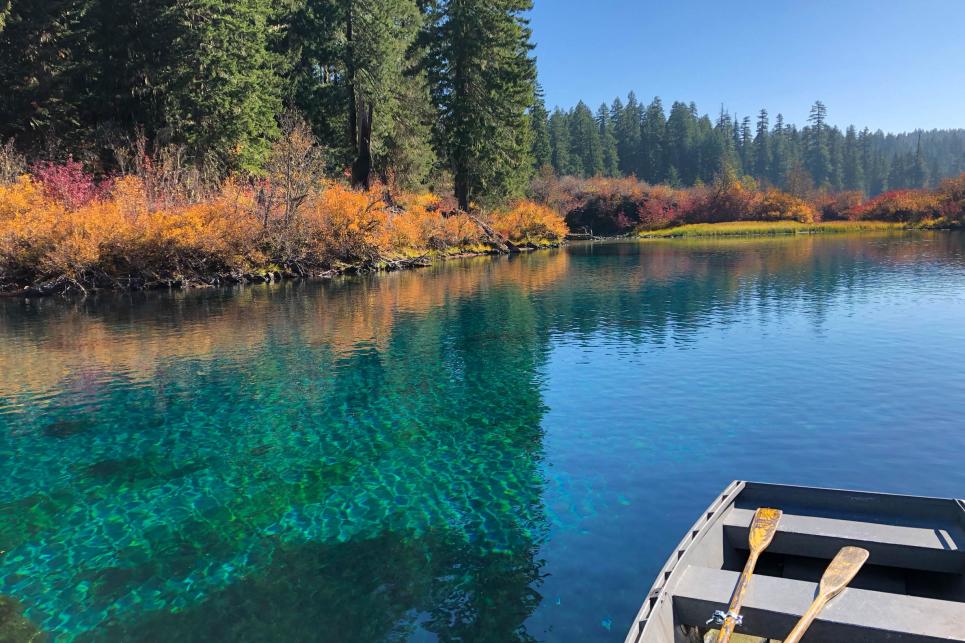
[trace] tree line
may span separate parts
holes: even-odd
[[[558,175],[621,177],[634,176],[649,183],[688,187],[710,182],[721,173],[752,177],[761,185],[771,185],[801,196],[815,189],[834,192],[859,191],[872,196],[893,189],[926,188],[965,171],[965,129],[920,131],[895,135],[848,126],[844,131],[827,123],[827,107],[818,100],[811,108],[807,126],[799,128],[786,122],[780,113],[773,120],[764,108],[753,118],[735,116],[722,109],[716,118],[699,114],[695,103],[673,102],[668,114],[659,96],[646,106],[631,92],[625,102],[618,98],[610,105],[603,104],[594,112],[582,100],[573,109],[548,111],[540,91],[533,107],[533,157],[537,167],[550,167]]]
[[[536,71],[526,13],[532,8],[530,0],[49,0],[14,0],[0,5],[0,142],[10,139],[32,159],[62,159],[70,154],[108,173],[118,162],[118,151],[139,137],[156,145],[178,145],[193,162],[213,165],[224,173],[242,171],[257,174],[264,166],[284,113],[290,109],[301,113],[325,148],[330,172],[348,174],[354,186],[367,187],[375,178],[414,188],[444,181],[452,186],[461,206],[522,192],[531,171],[529,113],[533,102]]]
[[[11,139],[31,161],[77,159],[99,174],[110,175],[140,140],[156,149],[176,147],[189,162],[223,176],[233,172],[262,173],[290,111],[302,115],[323,147],[327,173],[347,176],[357,188],[379,181],[406,189],[452,190],[462,208],[493,203],[525,193],[535,172],[551,170],[560,176],[635,176],[650,183],[685,187],[708,183],[721,174],[744,176],[791,192],[856,190],[873,195],[890,189],[926,187],[965,170],[965,129],[895,134],[829,126],[825,105],[815,102],[807,125],[800,128],[764,111],[740,118],[723,110],[714,118],[700,114],[693,103],[674,102],[667,111],[659,98],[644,106],[633,94],[593,110],[581,102],[572,109],[548,111],[538,87],[531,32],[526,18],[530,0],[0,0],[0,145]]]

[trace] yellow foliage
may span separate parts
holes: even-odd
[[[495,212],[492,223],[494,230],[511,241],[519,243],[562,240],[568,233],[568,228],[563,218],[555,211],[548,207],[529,201],[524,200],[517,203],[513,207]]]
[[[157,200],[139,176],[124,176],[87,203],[65,205],[49,195],[36,180],[26,175],[11,185],[0,186],[0,286],[24,285],[62,276],[93,286],[119,278],[138,278],[143,282],[198,279],[247,274],[275,265],[317,268],[437,252],[448,253],[479,248],[485,237],[476,222],[464,213],[444,214],[439,197],[431,194],[406,194],[392,198],[380,187],[361,192],[334,181],[319,184],[291,217],[279,217],[256,185],[228,180],[214,195],[202,201],[181,205],[175,200]],[[560,239],[567,232],[561,218],[549,209],[524,201],[513,208],[493,215],[499,233],[514,241],[548,241]]]
[[[767,221],[791,220],[803,223],[813,223],[817,217],[817,211],[814,206],[802,199],[785,192],[774,189],[770,189],[764,192],[756,213],[758,220]]]

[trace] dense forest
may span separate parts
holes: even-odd
[[[894,135],[850,126],[844,131],[828,124],[826,106],[819,101],[812,106],[807,126],[800,128],[786,122],[780,113],[772,121],[766,108],[753,117],[738,117],[722,110],[716,119],[698,113],[695,103],[673,102],[668,115],[659,96],[645,106],[631,92],[625,103],[618,98],[610,106],[602,105],[594,113],[583,101],[570,111],[554,110],[550,115],[539,95],[533,108],[534,154],[536,165],[549,164],[558,175],[619,177],[632,175],[652,185],[664,183],[681,188],[710,182],[723,171],[754,178],[761,186],[771,185],[802,196],[816,189],[829,192],[858,191],[872,196],[889,190],[926,188],[965,171],[965,130],[932,130]]]
[[[925,227],[965,226],[965,130],[889,134],[832,127],[824,104],[816,101],[807,124],[800,128],[762,110],[756,117],[700,116],[694,103],[641,104],[633,94],[593,111],[582,102],[569,111],[548,111],[538,81],[526,0],[0,0],[0,292],[207,284],[423,265],[433,257],[485,252],[510,252],[559,243],[571,229],[624,234],[723,221],[881,221]]]
[[[415,188],[448,179],[464,209],[471,200],[495,199],[522,192],[531,167],[528,119],[536,73],[525,12],[532,7],[528,0],[285,0],[132,0],[33,0],[8,3],[0,37],[0,138],[11,139],[31,159],[61,160],[70,155],[105,173],[116,169],[140,136],[153,146],[178,145],[192,162],[215,172],[263,173],[273,141],[280,136],[280,116],[294,110],[306,118],[324,150],[328,171],[337,175],[348,168],[354,186],[368,186],[374,177]]]
[[[305,117],[324,149],[328,174],[348,173],[354,186],[368,186],[374,178],[406,188],[453,189],[464,209],[471,200],[494,201],[524,192],[533,173],[549,165],[559,176],[634,176],[649,183],[686,187],[711,182],[718,173],[731,171],[792,192],[857,190],[871,195],[894,189],[927,187],[965,171],[965,130],[916,132],[896,135],[828,125],[826,106],[816,101],[807,124],[800,128],[762,110],[755,116],[700,115],[694,103],[674,102],[667,111],[658,97],[645,106],[632,94],[593,111],[582,102],[570,110],[548,112],[538,88],[527,15],[530,0],[288,0],[279,3],[266,0],[49,0],[0,4],[0,140],[12,139],[28,159],[61,160],[71,156],[102,172],[116,171],[140,136],[153,147],[179,145],[188,160],[215,173],[263,172],[283,114],[294,110]]]

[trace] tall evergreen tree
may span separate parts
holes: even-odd
[[[538,170],[544,166],[552,163],[552,148],[550,140],[549,123],[549,115],[545,105],[545,101],[542,86],[536,84],[535,99],[530,111],[530,125],[532,132],[532,153],[534,169]]]
[[[753,150],[753,137],[751,125],[751,119],[748,115],[741,120],[740,133],[740,157],[743,174],[753,174],[754,163]]]
[[[597,111],[596,120],[599,127],[603,158],[603,175],[610,177],[615,177],[619,176],[619,160],[615,135],[609,108],[605,104],[601,104]]]
[[[164,124],[197,156],[215,154],[230,167],[238,167],[256,171],[263,160],[277,131],[276,116],[282,109],[280,81],[274,70],[277,61],[269,50],[268,28],[272,7],[271,0],[175,0],[168,6],[167,11],[175,36],[169,46],[179,55],[159,74]]]
[[[77,97],[82,94],[82,83],[78,71],[81,62],[84,20],[92,5],[91,0],[32,0],[9,6],[4,28],[0,33],[0,108],[0,139],[16,138],[22,148],[36,155],[51,141],[61,140],[75,152],[84,142],[84,125]]]
[[[661,182],[666,178],[665,159],[666,118],[660,97],[655,97],[646,110],[643,116],[641,128],[641,178],[649,183],[656,184]]]
[[[432,115],[425,72],[416,68],[425,50],[413,44],[423,24],[423,17],[414,0],[297,0],[299,4],[291,22],[291,34],[284,46],[290,56],[294,54],[292,80],[295,104],[305,112],[317,135],[329,144],[330,153],[338,164],[351,167],[352,183],[358,186],[369,186],[373,172],[402,179],[406,183],[418,183],[434,160],[429,144]]]
[[[641,125],[641,119],[642,115],[640,105],[634,93],[629,93],[626,106],[615,116],[614,126],[621,172],[625,175],[639,175],[640,171]]]
[[[849,126],[846,131],[844,143],[843,160],[843,187],[848,190],[852,190],[865,191],[864,178],[864,170],[862,162],[862,152],[860,148],[857,132],[854,126]]]
[[[828,186],[833,191],[839,191],[843,189],[844,143],[844,136],[838,127],[833,127],[828,129],[828,142],[831,158],[831,169],[828,181]]]
[[[570,116],[571,140],[571,147],[576,174],[585,177],[601,176],[604,172],[604,165],[603,152],[598,125],[592,113],[587,105],[580,100]]]
[[[771,181],[774,185],[783,187],[791,165],[789,146],[785,129],[783,115],[779,113],[776,118],[774,127],[771,136],[771,167],[769,175]]]
[[[439,111],[441,151],[451,166],[455,184],[455,194],[461,208],[468,209],[476,199],[497,198],[521,191],[532,167],[527,111],[534,99],[535,63],[531,56],[531,32],[524,14],[532,8],[531,0],[430,0],[427,4],[428,23],[423,36],[427,51],[425,59],[434,101]]]
[[[828,127],[826,122],[827,110],[824,104],[820,101],[816,101],[812,107],[808,120],[810,125],[806,134],[806,152],[805,165],[815,183],[819,186],[826,186],[830,182],[832,169],[831,152],[828,139]]]
[[[559,109],[555,109],[549,120],[549,127],[552,155],[552,164],[556,173],[561,176],[570,175],[575,173],[570,135],[569,117]]]
[[[916,188],[922,188],[927,186],[928,182],[928,169],[923,154],[921,142],[922,134],[919,132],[914,156],[909,168],[909,175],[908,179],[909,187]]]
[[[692,110],[685,104],[681,102],[674,102],[671,107],[666,128],[666,155],[669,173],[671,167],[675,171],[684,185],[691,185],[698,179],[699,157],[697,135],[697,125]]]
[[[761,109],[758,115],[756,133],[753,143],[753,175],[760,181],[768,181],[770,178],[771,166],[772,161],[769,128],[769,117],[766,109]]]

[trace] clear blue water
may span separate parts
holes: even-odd
[[[452,262],[422,271],[333,281],[192,292],[101,296],[81,301],[0,299],[0,596],[14,600],[36,627],[61,640],[620,641],[668,551],[722,486],[736,478],[948,496],[965,496],[965,236],[946,234],[598,244],[515,257]]]

